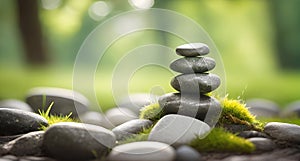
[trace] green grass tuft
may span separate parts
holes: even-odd
[[[42,125],[41,128],[41,130],[45,130],[50,126],[53,124],[61,122],[78,122],[78,121],[72,118],[71,119],[72,112],[71,112],[67,115],[66,116],[58,115],[54,115],[50,114],[50,112],[54,103],[55,102],[51,102],[51,103],[46,111],[42,110],[43,111],[39,110],[39,114],[47,120],[49,125],[47,126]]]
[[[191,141],[190,146],[191,146],[196,149],[200,152],[238,152],[249,153],[254,151],[255,150],[255,146],[249,141],[243,138],[236,136],[236,135],[226,131],[222,128],[215,128],[204,138],[197,137],[197,138]]]
[[[144,107],[144,108],[141,109],[140,115],[140,119],[148,119],[155,122],[156,121],[158,121],[164,114],[163,115],[163,111],[162,109],[158,103],[154,103]]]

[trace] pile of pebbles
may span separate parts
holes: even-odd
[[[231,161],[238,161],[253,160],[258,161],[270,159],[275,160],[300,160],[300,126],[292,124],[273,122],[266,124],[263,132],[253,131],[242,131],[238,136],[248,139],[256,146],[256,150],[253,154],[213,153],[200,153],[187,144],[197,136],[206,136],[212,128],[212,120],[205,118],[210,108],[214,112],[219,112],[220,104],[215,98],[205,95],[220,86],[220,79],[216,75],[207,73],[215,67],[215,61],[211,58],[202,56],[209,53],[208,45],[200,43],[178,46],[176,53],[184,57],[174,61],[170,66],[172,70],[182,73],[171,81],[171,85],[180,93],[165,94],[159,98],[159,104],[167,113],[155,125],[152,121],[144,119],[138,119],[139,111],[137,110],[143,106],[151,103],[148,96],[144,94],[135,95],[138,99],[135,104],[133,99],[130,104],[137,105],[134,109],[126,107],[128,100],[123,101],[124,107],[112,108],[104,114],[90,110],[89,101],[80,93],[70,90],[57,88],[41,87],[30,90],[26,97],[26,103],[18,100],[5,100],[0,102],[0,161],[56,161],[90,160],[95,161],[99,160],[118,161],[122,160],[140,161],[144,160],[151,161],[181,161],[185,160],[194,161],[210,160]],[[66,122],[54,124],[44,131],[40,130],[42,126],[48,126],[47,120],[36,113],[40,109],[45,110],[51,102],[55,102],[50,113],[55,114],[67,115],[72,112],[72,117],[81,119],[81,123],[75,122]],[[132,137],[151,125],[153,127],[146,141],[139,141],[130,143],[120,144],[125,138]]]

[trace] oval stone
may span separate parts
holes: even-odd
[[[166,144],[158,142],[148,141],[144,141],[140,142],[136,142],[120,145],[113,148],[108,157],[108,161],[173,161],[175,157],[176,154],[174,149],[170,146]]]
[[[109,122],[109,123],[113,125],[114,127],[124,123],[131,120],[136,119],[139,117],[133,112],[130,109],[122,107],[118,107],[120,108],[115,108],[109,109],[106,113],[106,118]]]
[[[176,52],[177,54],[182,56],[191,57],[200,56],[208,54],[210,50],[209,51],[209,47],[206,44],[202,43],[189,43],[191,44],[187,44],[181,45],[176,48]]]
[[[300,144],[300,126],[293,124],[277,122],[270,122],[266,124],[264,128],[264,132],[271,136],[271,137],[275,138],[279,140],[282,140],[298,144]]]
[[[6,99],[8,100],[4,100],[0,101],[0,108],[10,108],[22,110],[31,112],[33,111],[31,107],[26,103],[22,101],[13,99]]]
[[[191,117],[184,116],[180,115],[171,114],[165,116],[158,121],[151,131],[148,138],[149,141],[156,141],[166,143],[170,145],[179,146],[177,145],[187,144],[197,137],[205,137],[210,131],[210,127],[206,123]]]
[[[216,65],[215,61],[213,58],[205,57],[187,57],[179,59],[178,59],[174,61],[170,64],[170,68],[174,71],[181,73],[189,74],[190,73],[201,73],[209,71],[213,69]]]
[[[191,147],[186,145],[184,145],[180,146],[180,147],[176,149],[176,157],[175,161],[204,161],[204,160],[198,151],[197,151]]]
[[[47,126],[48,124],[47,120],[43,117],[35,113],[21,110],[6,108],[0,108],[0,135],[13,135],[22,134],[34,131],[39,131],[42,125]]]
[[[163,110],[165,114],[176,114],[188,116],[197,118],[198,119],[204,121],[211,126],[213,126],[216,121],[216,119],[218,119],[220,115],[222,110],[219,101],[212,97],[207,96],[205,95],[201,95],[198,97],[190,96],[189,98],[188,95],[182,95],[179,93],[169,93],[164,95],[159,98],[158,102],[160,106]]]
[[[262,118],[269,117],[278,117],[280,112],[280,108],[279,107],[275,102],[265,99],[257,98],[253,98],[255,99],[250,99],[246,101],[247,107],[249,107],[249,111],[254,115],[257,117],[264,117]]]
[[[62,123],[58,123],[51,126],[47,129],[44,135],[43,148],[46,154],[51,157],[61,160],[89,160],[103,157],[108,153],[110,148],[114,147],[116,142],[115,135],[111,131],[99,126],[87,124],[70,122],[66,122]]]
[[[298,100],[299,101],[295,101],[287,105],[282,112],[281,116],[282,114],[282,116],[287,118],[292,117],[296,117],[300,118],[300,101]]]
[[[247,139],[255,145],[255,150],[258,151],[270,151],[276,148],[276,145],[271,139],[258,137],[254,137],[254,138]]]
[[[216,89],[220,86],[220,79],[217,75],[213,74],[204,73],[200,74],[199,73],[197,74],[182,74],[175,77],[171,80],[171,86],[178,91],[179,91],[182,93],[208,93]]]

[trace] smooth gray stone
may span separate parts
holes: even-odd
[[[252,114],[258,117],[278,117],[280,112],[280,108],[279,107],[275,102],[265,99],[264,99],[254,98],[256,99],[251,99],[246,101],[247,108],[248,106],[251,113]]]
[[[51,157],[58,159],[65,160],[87,160],[104,157],[109,151],[109,149],[115,146],[116,140],[115,135],[109,130],[99,126],[87,124],[70,122],[65,122],[63,123],[58,123],[53,125],[47,129],[44,135],[43,148],[46,154]]]
[[[11,161],[18,161],[18,158],[16,156],[10,155],[6,155],[1,158],[2,159],[7,159]],[[2,160],[0,160],[0,161],[4,161]]]
[[[202,93],[208,93],[216,89],[220,86],[220,79],[217,75],[213,74],[203,73],[199,73],[195,74],[182,74],[175,77],[171,80],[171,86],[178,91],[179,91],[182,93],[190,93],[192,94],[197,93],[195,94]]]
[[[190,44],[185,44],[181,45],[176,48],[176,52],[177,54],[182,56],[191,57],[200,56],[208,54],[210,50],[208,46],[206,44],[202,43],[188,43]]]
[[[254,137],[249,139],[247,139],[255,145],[255,150],[258,151],[270,151],[276,148],[276,145],[271,139],[258,137]]]
[[[41,157],[29,156],[25,156],[21,158],[20,157],[19,161],[56,161],[56,160],[49,158],[45,157]]]
[[[204,137],[209,133],[211,128],[206,123],[191,117],[173,114],[171,114],[163,117],[157,122],[151,131],[148,138],[149,141],[155,141],[162,142],[167,144],[176,146],[189,143],[194,139],[197,137]]]
[[[170,64],[170,68],[174,71],[181,73],[189,74],[192,73],[201,73],[209,71],[213,69],[216,65],[215,61],[213,58],[207,57],[184,57],[186,58],[181,58],[174,61]]]
[[[264,128],[264,132],[271,136],[272,137],[276,139],[281,140],[287,141],[293,143],[300,144],[300,126],[293,124],[284,123],[276,122],[270,122],[266,124]]]
[[[13,99],[6,99],[8,100],[4,100],[0,101],[0,108],[9,108],[22,110],[26,111],[31,112],[33,111],[31,107],[26,103],[22,101]]]
[[[260,137],[264,138],[268,138],[268,135],[264,133],[256,131],[250,130],[252,131],[243,131],[238,134],[239,137],[247,138]]]
[[[183,145],[176,149],[176,157],[175,161],[204,161],[204,160],[198,151],[197,151],[191,147],[186,145]]]
[[[141,142],[136,142],[120,145],[113,148],[108,157],[108,161],[173,161],[175,158],[175,154],[176,156],[175,150],[170,146],[166,144],[159,142],[147,141],[143,141]]]
[[[112,128],[112,132],[116,135],[117,140],[122,140],[128,137],[136,134],[142,131],[143,129],[148,128],[153,124],[152,121],[144,119],[134,119],[136,120],[131,120],[122,124],[118,126],[113,129]]]
[[[45,87],[36,87],[38,88],[34,88],[29,91],[26,98],[26,102],[32,107],[35,112],[38,112],[39,108],[40,110],[44,110],[46,111],[51,103],[54,102],[50,112],[51,114],[62,115],[68,115],[72,112],[71,118],[72,117],[77,117],[78,115],[88,111],[89,102],[86,97],[85,97],[79,93],[71,90],[59,88]]]
[[[88,111],[90,112],[87,112],[79,116],[80,121],[83,123],[91,124],[104,127],[104,128],[111,129],[115,126],[109,122],[109,121],[104,114],[98,112],[92,111]]]
[[[3,147],[4,148],[7,150],[7,154],[10,154],[16,156],[38,156],[42,155],[42,144],[44,131],[34,131],[36,132],[31,132],[24,135],[20,137],[5,144]]]
[[[291,117],[296,117],[300,118],[300,101],[295,101],[291,103],[286,106],[282,112],[281,116],[288,118]]]
[[[110,123],[115,127],[128,121],[135,119],[139,118],[138,117],[136,114],[127,108],[121,107],[117,108],[113,108],[107,111],[105,116],[109,122]]]
[[[4,136],[0,136],[0,144],[4,144],[19,137],[23,136],[25,134],[20,134],[18,135],[14,135]]]
[[[169,93],[164,95],[159,98],[158,102],[160,106],[163,110],[164,114],[176,114],[194,117],[205,122],[211,126],[213,126],[216,121],[218,120],[222,110],[219,101],[212,97],[210,97],[205,95],[201,95],[195,99],[194,95],[189,97],[188,95],[183,96],[182,97],[180,93]]]
[[[3,135],[3,136],[12,135],[22,134],[34,131],[38,131],[43,126],[41,125],[47,126],[48,124],[47,120],[43,117],[35,113],[21,110],[6,108],[0,108],[0,136]]]

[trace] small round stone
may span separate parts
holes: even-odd
[[[33,111],[31,107],[26,103],[22,101],[13,99],[6,99],[8,100],[4,100],[0,101],[0,108],[10,108],[22,110],[31,112]]]
[[[186,58],[181,58],[174,61],[170,64],[170,68],[174,71],[181,73],[189,74],[192,73],[201,73],[209,71],[213,69],[216,65],[215,61],[213,58],[205,57],[184,57]]]
[[[48,123],[47,120],[43,117],[35,113],[21,110],[6,108],[0,108],[0,136],[3,135],[13,135],[22,134],[34,131],[38,131],[43,125],[47,127]]]
[[[247,107],[249,107],[249,111],[254,115],[257,117],[278,117],[280,112],[280,108],[279,107],[275,102],[265,99],[257,98],[253,98],[255,99],[250,99],[246,101]]]
[[[107,111],[106,114],[106,118],[108,119],[109,123],[110,123],[114,126],[117,126],[131,120],[136,119],[139,117],[133,112],[129,109],[128,108],[120,107],[118,108],[113,108]]]
[[[217,75],[213,74],[204,73],[200,74],[199,73],[197,74],[182,74],[175,77],[171,80],[171,86],[178,91],[179,91],[182,93],[208,93],[216,89],[220,86],[220,79]]]
[[[180,147],[176,149],[176,157],[175,161],[202,161],[204,160],[198,151],[197,151],[191,147],[186,145],[184,145],[180,146]]]
[[[91,124],[103,127],[108,129],[112,129],[114,126],[104,115],[104,114],[98,112],[92,111],[88,111],[90,112],[87,112],[79,116],[80,121],[83,123]]]
[[[250,130],[248,131],[243,131],[238,134],[239,137],[248,138],[258,137],[263,138],[268,138],[268,135],[264,133],[256,131]]]
[[[175,157],[176,154],[174,149],[170,146],[164,143],[149,141],[143,141],[141,142],[136,142],[120,145],[113,148],[108,157],[108,161],[173,161]]]
[[[256,152],[257,151],[270,151],[276,148],[276,144],[270,139],[266,138],[255,137],[253,138],[247,139],[255,145]]]
[[[287,118],[290,117],[296,117],[300,118],[300,101],[295,101],[291,103],[286,106],[282,112],[282,116]]]
[[[264,132],[266,133],[272,137],[276,139],[281,140],[288,141],[293,143],[300,144],[300,126],[293,124],[284,123],[276,122],[270,122],[266,124],[264,128]]]
[[[209,47],[206,44],[202,43],[189,43],[191,44],[187,44],[181,45],[176,48],[176,52],[177,54],[182,56],[191,57],[200,56],[208,54],[210,50],[209,51]]]

